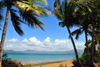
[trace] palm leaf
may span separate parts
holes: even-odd
[[[54,9],[56,9],[54,10],[59,9],[60,4],[60,0],[55,0],[54,5]]]
[[[16,7],[21,9],[22,10],[26,11],[25,10],[27,11],[32,10],[33,10],[38,14],[47,15],[48,14],[43,7],[40,6],[32,3],[31,5],[30,2],[24,1],[23,2],[17,1],[17,3],[15,3]],[[26,9],[27,9],[28,10],[26,10]]]
[[[43,25],[44,25],[42,22],[37,19],[33,13],[33,11],[31,10],[27,11],[24,11],[26,12],[20,11],[20,15],[27,23],[29,27],[34,28],[34,26],[39,27],[43,30],[44,30],[42,26]]]
[[[4,5],[3,1],[0,1],[0,21],[4,20],[3,19],[3,11]]]
[[[59,12],[61,11],[56,10],[53,12],[56,17],[60,20],[63,20],[63,15]]]
[[[42,4],[48,5],[48,4],[46,0],[35,0],[33,1],[37,2],[44,3]]]
[[[66,25],[62,22],[59,22],[59,26],[64,27]]]
[[[43,4],[48,5],[47,1],[45,0],[16,0],[22,2],[22,1],[26,1],[31,3],[38,2],[42,3]]]
[[[73,30],[72,35],[76,35],[75,39],[78,39],[79,38],[79,34],[80,36],[83,32],[83,30],[79,29],[78,29],[74,31]]]
[[[15,12],[16,11],[12,9],[10,10],[11,16],[11,20],[15,30],[18,34],[22,36],[24,34],[22,30],[21,31],[20,22],[21,22],[25,24],[27,23],[24,23],[24,22],[20,20],[20,16],[19,18]]]

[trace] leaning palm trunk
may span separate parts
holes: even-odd
[[[74,41],[72,37],[72,35],[68,26],[66,26],[68,30],[69,34],[71,38],[72,43],[74,48],[75,53],[77,62],[77,66],[80,67],[81,65],[79,61],[79,57],[78,54]]]
[[[94,40],[95,28],[95,23],[93,21],[93,27],[92,34],[92,38],[91,51],[91,58],[90,56],[91,64],[90,62],[91,67],[93,66],[93,62],[94,50]]]
[[[86,65],[88,65],[88,67],[89,67],[89,50],[87,40],[87,30],[85,30],[85,34],[86,42],[86,55],[87,53],[86,58]]]
[[[7,26],[8,22],[9,14],[9,7],[7,7],[6,17],[3,30],[1,41],[0,46],[0,67],[1,67],[2,63],[2,57],[3,49],[5,38]]]

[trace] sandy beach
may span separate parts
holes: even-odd
[[[74,60],[70,60],[66,61],[63,61],[58,63],[46,64],[48,65],[36,66],[39,67],[57,67],[61,66],[66,67],[64,66],[68,67],[72,67],[73,66],[72,61]]]

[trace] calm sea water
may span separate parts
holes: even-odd
[[[59,61],[66,60],[70,60],[75,59],[75,54],[37,54],[23,53],[7,53],[8,57],[12,59],[13,60],[21,61],[21,63],[26,64],[30,63],[35,64],[48,62]],[[82,54],[79,54],[80,57]],[[3,54],[5,54],[4,52]]]

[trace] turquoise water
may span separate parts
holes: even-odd
[[[8,57],[12,59],[13,60],[21,61],[21,63],[26,64],[30,63],[35,64],[49,62],[56,61],[69,60],[75,59],[75,54],[36,54],[22,53],[7,53]],[[81,54],[78,55],[81,56]]]

